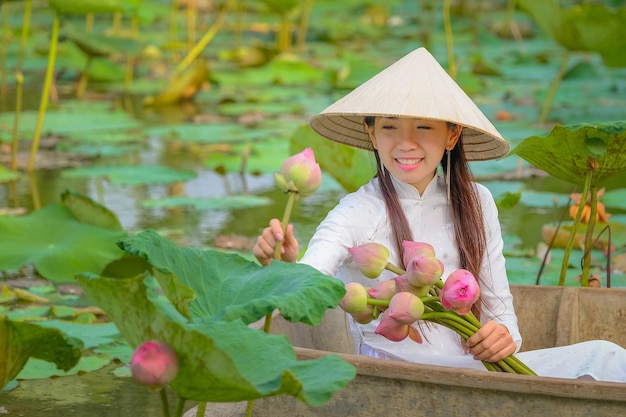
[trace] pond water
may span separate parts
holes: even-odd
[[[0,183],[0,209],[29,212],[60,200],[61,194],[68,189],[80,192],[105,206],[118,216],[124,228],[131,234],[151,228],[180,245],[195,247],[231,246],[247,257],[254,239],[270,218],[282,216],[286,197],[275,188],[271,172],[258,175],[232,173],[221,174],[205,165],[206,150],[167,140],[149,133],[138,147],[121,155],[101,156],[87,162],[99,164],[165,165],[177,169],[192,169],[196,177],[183,183],[130,185],[115,183],[102,178],[70,178],[64,175],[65,168],[38,170],[32,175],[24,175],[13,184]],[[66,415],[97,417],[136,415],[160,415],[160,397],[126,378],[113,375],[111,365],[98,371],[53,379],[25,380],[14,390],[0,394],[0,415],[39,417]],[[533,284],[540,265],[535,253],[542,240],[542,226],[559,220],[564,210],[568,194],[573,191],[573,185],[536,173],[517,178],[511,175],[518,167],[519,159],[508,158],[502,161],[478,163],[471,165],[480,180],[498,197],[506,192],[523,192],[522,202],[513,208],[501,211],[500,215],[509,265],[509,278],[512,283]],[[498,85],[499,81],[489,80],[486,84],[495,88],[492,96],[487,95],[481,105],[493,116],[499,105],[510,110],[520,122],[498,123],[505,137],[518,140],[531,133],[544,131],[531,125],[538,112],[537,104],[523,104],[532,100],[530,90],[545,88],[556,67],[555,61],[541,66],[528,66],[523,60],[519,66],[510,58],[504,58],[504,64],[508,64],[506,79],[508,87]],[[608,75],[602,73],[591,82],[583,81],[562,85],[556,105],[562,120],[579,121],[580,115],[606,120],[615,119],[626,114],[622,96],[626,90],[624,72],[616,71]],[[137,122],[137,134],[159,127],[178,126],[215,113],[215,93],[199,93],[195,102],[161,109],[143,109],[137,96],[124,101],[116,95],[103,97],[102,101],[110,101],[112,109],[123,111]],[[330,176],[325,176],[321,189],[312,196],[298,201],[291,219],[300,242],[306,242],[327,213],[346,192]],[[145,201],[167,197],[182,196],[200,199],[231,195],[268,197],[270,204],[251,208],[208,210],[189,208],[155,208],[144,205]],[[304,110],[297,116],[299,123],[305,123],[307,113],[324,107],[337,93],[325,90],[311,94]],[[37,111],[41,86],[37,82],[29,84],[24,103],[24,111]],[[526,45],[530,53],[554,54],[555,44],[535,44],[529,39]],[[380,41],[381,51],[395,58],[399,55],[399,41]],[[13,111],[15,103],[11,90],[0,101],[0,113]],[[620,175],[607,183],[607,189],[623,189],[626,177]],[[486,53],[494,56],[517,47],[510,44],[502,49],[500,45]],[[608,206],[615,219],[624,218],[624,209]],[[588,101],[597,113],[587,114],[587,107],[570,105]],[[617,275],[613,286],[626,286],[624,275]],[[277,169],[282,161],[278,156],[274,162]],[[226,102],[235,94],[226,92]],[[441,45],[438,56],[446,56]],[[328,51],[321,45],[320,56]],[[302,100],[302,95],[295,95],[295,101]],[[604,93],[594,98],[593,91]],[[98,87],[92,83],[91,88],[98,92]],[[254,89],[246,94],[256,96]],[[528,164],[522,166],[528,172]]]

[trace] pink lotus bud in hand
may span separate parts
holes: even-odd
[[[351,282],[345,285],[346,293],[338,305],[346,312],[351,314],[363,312],[368,306],[367,302],[368,294],[364,286],[356,282]]]
[[[384,245],[376,243],[367,243],[362,245],[350,248],[348,248],[353,260],[363,275],[369,278],[376,278],[383,272],[387,264],[390,255],[388,250]]]
[[[415,295],[408,292],[399,292],[392,297],[390,301],[389,306],[385,313],[391,318],[401,323],[409,325],[412,324],[420,318],[424,312],[424,305],[420,298]]]
[[[472,273],[464,269],[458,269],[448,276],[440,293],[440,300],[443,307],[449,310],[453,309],[460,314],[468,314],[471,310],[472,305],[477,301],[480,295],[480,291],[478,283]]]
[[[367,290],[367,292],[371,298],[374,298],[380,300],[390,300],[397,292],[395,281],[393,279],[389,279],[381,282],[377,284],[373,287]]]
[[[432,287],[426,286],[419,287],[414,285],[409,282],[407,274],[403,274],[394,278],[396,285],[397,292],[409,292],[419,297],[423,297],[427,295]]]
[[[280,169],[280,172],[275,174],[275,182],[277,187],[286,192],[297,192],[301,197],[305,197],[314,193],[319,187],[321,183],[321,170],[318,163],[316,162],[314,154],[311,148],[307,148],[301,152],[290,157],[284,161]]]
[[[419,287],[428,286],[433,284],[441,278],[443,271],[443,265],[435,256],[426,256],[418,255],[413,257],[407,265],[406,274],[408,281],[413,285]]]
[[[417,256],[430,256],[435,257],[435,251],[432,245],[424,242],[403,241],[403,261],[404,265],[408,265],[410,263],[411,259]]]
[[[410,327],[409,325],[401,323],[394,319],[390,317],[387,309],[381,316],[380,322],[375,331],[376,334],[379,334],[392,341],[401,341],[405,339],[409,335]]]
[[[131,372],[134,379],[143,385],[147,385],[154,389],[160,388],[170,383],[176,377],[179,367],[177,357],[174,351],[165,343],[153,340],[144,343],[135,350],[131,358],[130,365]]]
[[[367,304],[366,309],[361,312],[351,314],[351,315],[357,323],[364,324],[370,323],[373,320],[374,316],[374,307],[375,306]]]

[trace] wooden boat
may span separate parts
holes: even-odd
[[[335,417],[426,416],[431,417],[560,416],[569,417],[626,415],[626,384],[517,375],[418,364],[371,358],[354,354],[353,345],[344,313],[337,309],[329,310],[322,323],[316,327],[290,323],[275,315],[272,325],[273,332],[286,334],[295,346],[298,357],[302,359],[312,359],[335,352],[356,366],[358,375],[345,389],[335,393],[328,403],[319,407],[311,407],[289,396],[271,397],[255,401],[253,416],[266,417]],[[533,286],[511,286],[524,342],[523,350],[531,350],[597,339],[609,340],[626,347],[626,289],[611,289]],[[208,408],[206,416],[243,416],[244,404],[222,405]]]

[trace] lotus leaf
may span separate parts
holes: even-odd
[[[307,265],[273,262],[267,267],[263,267],[240,256],[209,249],[180,248],[150,229],[118,242],[120,247],[128,253],[145,259],[153,268],[153,273],[159,281],[166,294],[183,315],[206,322],[222,320],[227,321],[240,319],[247,324],[255,322],[277,308],[287,320],[315,325],[320,323],[326,309],[336,307],[345,292],[343,284],[337,279],[324,275]]]
[[[591,187],[596,187],[608,178],[626,170],[626,122],[622,121],[610,122],[587,123],[563,126],[557,124],[547,136],[531,136],[522,141],[511,153],[516,154],[538,168],[557,178],[580,185],[584,184],[588,171],[592,171]]]
[[[136,347],[147,340],[160,340],[169,344],[177,354],[180,366],[179,373],[170,386],[183,398],[199,401],[225,402],[249,400],[280,394],[292,395],[311,405],[321,405],[329,399],[333,392],[344,387],[355,375],[355,368],[335,355],[312,361],[297,361],[292,347],[284,335],[271,335],[252,328],[236,318],[229,322],[217,321],[206,323],[187,321],[168,300],[158,295],[158,284],[154,278],[144,275],[128,278],[114,278],[97,277],[90,274],[81,274],[77,278],[87,295],[98,305],[107,311],[131,346]],[[158,248],[159,241],[151,249],[179,265],[181,269],[190,269],[185,273],[193,275],[200,270],[199,265],[207,266],[201,258],[181,257],[179,253],[165,251],[168,245],[162,241],[164,248]],[[244,281],[246,270],[227,261],[224,265],[216,263],[211,269],[236,275]],[[220,292],[230,292],[216,287],[213,296],[220,299]],[[259,293],[264,293],[263,285],[258,285]],[[194,251],[191,255],[200,256],[199,252]],[[219,304],[210,304],[220,310]],[[229,303],[227,296],[223,303]],[[306,303],[300,307],[306,309]],[[283,280],[284,285],[290,281]],[[293,275],[287,278],[297,278]]]
[[[105,13],[125,12],[134,10],[139,5],[139,0],[49,0],[50,5],[57,13],[72,14]]]
[[[0,355],[3,359],[0,363],[0,389],[4,386],[18,374],[30,357],[38,358],[55,364],[57,368],[67,371],[75,365],[81,357],[82,349],[82,343],[77,339],[69,337],[57,329],[45,328],[33,323],[14,322],[0,315]]]
[[[559,0],[520,0],[519,4],[529,12],[538,25],[560,44],[569,50],[576,51],[599,52],[607,66],[621,67],[626,66],[626,56],[623,52],[626,47],[626,7],[612,8],[602,4],[580,4],[566,8],[559,6]]]
[[[115,245],[116,241],[127,234],[123,231],[109,230],[79,222],[63,203],[53,203],[26,216],[16,217],[0,216],[0,236],[4,236],[0,243],[0,270],[16,270],[29,263],[33,263],[40,274],[47,279],[56,282],[72,282],[74,274],[84,271],[101,271],[111,261],[121,256]]]

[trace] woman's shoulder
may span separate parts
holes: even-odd
[[[384,201],[379,191],[376,178],[375,178],[355,191],[349,193],[342,198],[332,211],[335,212],[339,212],[348,213],[349,216],[357,218],[362,215],[370,215],[377,213],[381,213],[381,209],[385,209]]]

